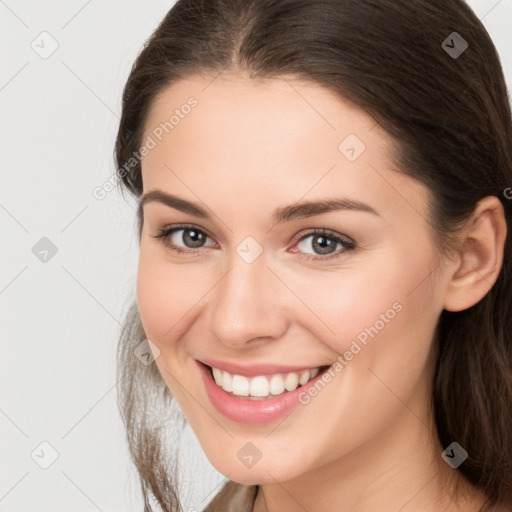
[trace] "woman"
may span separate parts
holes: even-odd
[[[511,245],[512,125],[506,87],[496,50],[480,21],[462,0],[414,1],[184,0],[174,5],[139,55],[126,84],[115,155],[121,185],[139,200],[138,229],[140,248],[136,300],[128,312],[119,344],[120,406],[148,511],[151,497],[164,511],[179,510],[174,454],[166,451],[171,441],[163,436],[188,421],[212,465],[229,479],[205,511],[448,511],[508,510],[512,507],[512,437]],[[180,406],[176,417],[170,414],[173,404]]]

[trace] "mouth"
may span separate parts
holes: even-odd
[[[331,371],[332,365],[321,366],[314,368],[302,368],[271,365],[256,365],[243,367],[225,362],[220,362],[224,367],[229,366],[232,371],[242,371],[245,375],[236,374],[209,365],[196,359],[197,365],[210,403],[226,418],[239,424],[252,425],[267,425],[275,421],[279,421],[293,410],[309,402],[304,400],[304,396],[311,396],[319,381],[324,379],[325,374]],[[286,370],[286,373],[265,373],[272,370]]]
[[[305,385],[313,379],[328,370],[331,366],[327,365],[302,370],[268,375],[259,375],[251,377],[231,373],[200,362],[200,363],[208,372],[211,378],[215,384],[229,395],[247,400],[268,400],[292,392]]]

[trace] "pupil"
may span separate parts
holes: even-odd
[[[315,244],[315,242],[312,244],[315,246],[315,245],[319,247],[321,249],[317,252],[320,252],[322,254],[328,254],[329,252],[329,248],[333,245],[333,241],[329,239],[322,236],[318,236],[313,240],[319,240],[320,242],[319,244]],[[316,251],[317,247],[314,247],[315,249]]]
[[[189,236],[186,234],[188,233],[192,235],[188,237],[192,240],[192,244],[194,247],[199,247],[201,246],[202,238],[202,234],[194,230],[189,230],[184,231],[185,237]],[[197,244],[195,246],[193,244]]]

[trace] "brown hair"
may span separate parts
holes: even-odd
[[[216,74],[223,71],[243,71],[253,78],[278,78],[287,75],[315,82],[367,112],[396,141],[395,165],[403,173],[427,185],[432,194],[429,223],[440,252],[448,252],[454,234],[470,216],[479,200],[492,194],[501,200],[510,232],[512,211],[504,192],[512,183],[512,124],[509,100],[498,54],[482,23],[463,0],[178,0],[143,47],[132,68],[123,93],[122,114],[115,149],[120,184],[137,198],[143,193],[140,161],[133,157],[141,145],[148,111],[158,94],[177,80],[201,73]],[[504,261],[496,283],[482,300],[463,312],[442,311],[437,328],[437,357],[432,398],[438,436],[444,448],[455,440],[470,454],[455,473],[487,495],[487,505],[503,504],[512,507],[512,409],[511,236],[506,237]],[[133,357],[133,351],[146,337],[134,302],[125,317],[119,345],[119,405],[126,427],[132,457],[139,473],[147,511],[151,511],[150,495],[164,511],[180,510],[173,469],[165,466],[173,458],[163,453],[161,425],[148,412],[149,405],[171,409],[174,402],[155,365],[145,366]],[[459,56],[450,51],[459,36],[469,45]],[[139,243],[143,219],[139,211]],[[176,414],[175,426],[184,425]]]

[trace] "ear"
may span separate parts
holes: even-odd
[[[507,224],[505,218],[503,206],[497,196],[487,196],[478,203],[464,233],[461,246],[455,259],[457,263],[447,286],[444,304],[446,310],[455,312],[467,309],[480,301],[489,291],[495,283],[499,274],[503,262],[504,246],[507,233]]]

